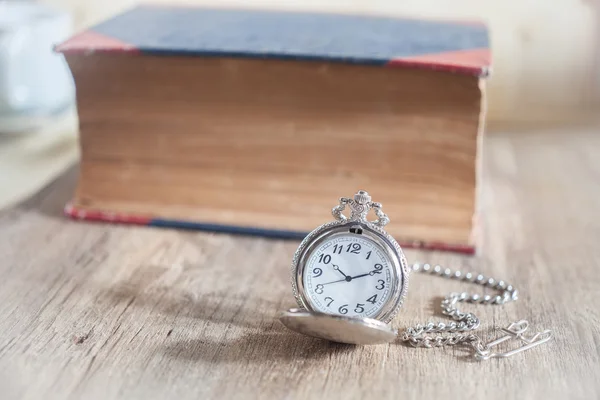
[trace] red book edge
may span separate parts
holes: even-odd
[[[206,231],[219,233],[238,234],[244,234],[254,236],[259,236],[283,239],[292,239],[301,240],[309,232],[274,230],[255,228],[245,228],[237,226],[231,226],[190,221],[164,219],[145,215],[128,213],[118,213],[100,210],[94,210],[78,207],[69,202],[64,209],[64,214],[69,217],[75,220],[82,220],[90,222],[97,222],[130,225],[147,226],[152,227]],[[404,248],[439,251],[456,253],[468,255],[474,255],[476,251],[475,247],[471,245],[458,245],[439,242],[411,241],[399,241],[400,246]]]

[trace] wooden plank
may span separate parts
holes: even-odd
[[[328,343],[286,331],[274,318],[279,311],[295,305],[289,283],[289,262],[298,243],[283,241],[148,228],[81,223],[63,219],[60,209],[72,195],[77,171],[73,169],[29,201],[0,214],[0,388],[3,399],[70,398],[102,399],[293,398],[458,398],[549,398],[591,399],[600,397],[600,313],[599,309],[600,211],[598,182],[600,163],[596,151],[600,138],[593,129],[567,132],[503,133],[488,136],[485,145],[485,172],[482,205],[486,211],[483,256],[477,259],[451,254],[407,251],[409,259],[469,268],[512,283],[520,289],[520,300],[507,306],[466,306],[482,318],[481,335],[494,336],[492,329],[525,317],[534,329],[553,329],[554,341],[505,361],[471,362],[467,349],[415,349],[399,344],[357,347]],[[440,296],[455,290],[477,290],[469,285],[415,274],[411,279],[407,303],[393,323],[400,329],[437,315]]]

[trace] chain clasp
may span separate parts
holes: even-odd
[[[500,329],[507,334],[499,338],[486,344],[483,344],[479,341],[473,344],[475,352],[474,357],[479,360],[487,360],[491,358],[506,358],[547,342],[552,338],[552,333],[550,330],[546,330],[539,332],[528,338],[523,335],[527,330],[530,324],[525,320],[511,323],[508,327]],[[507,352],[499,353],[492,352],[492,348],[511,339],[518,339],[523,345]]]

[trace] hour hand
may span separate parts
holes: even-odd
[[[338,265],[332,264],[334,270],[338,271],[340,273],[346,278],[349,276],[347,275],[341,270],[340,269]]]

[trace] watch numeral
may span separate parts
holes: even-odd
[[[347,314],[348,310],[347,308],[348,304],[346,304],[341,306],[340,306],[338,310],[339,313],[343,314]]]
[[[368,260],[370,258],[372,251],[369,251],[367,254],[366,260]]]
[[[339,245],[337,244],[335,245],[334,246],[333,253],[341,254],[343,247],[343,245]]]
[[[331,256],[329,255],[321,254],[319,257],[319,263],[329,264],[331,260]]]
[[[347,247],[346,253],[347,252],[353,253],[355,254],[359,254],[361,249],[361,245],[357,243],[349,243]]]
[[[377,290],[383,290],[385,287],[385,281],[383,280],[378,280],[378,284],[379,283],[376,287]]]
[[[315,288],[315,293],[320,294],[324,293],[323,292],[324,286],[320,284],[317,284]]]
[[[321,268],[317,268],[313,269],[313,275],[314,273],[313,277],[316,277],[314,278],[321,276],[323,272]]]
[[[327,307],[331,307],[330,306],[334,301],[334,299],[330,297],[326,297],[324,300],[326,301],[329,300],[328,304],[327,302]]]
[[[357,313],[361,313],[364,312],[364,304],[357,303],[356,307],[354,311]]]
[[[375,304],[377,300],[377,294],[376,294],[372,296],[365,301],[367,301],[373,304]]]
[[[381,274],[380,273],[382,272],[383,266],[380,264],[376,264],[374,265],[374,269],[373,273]]]

